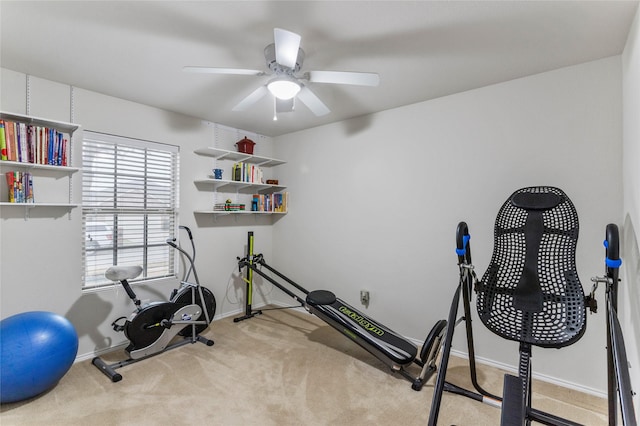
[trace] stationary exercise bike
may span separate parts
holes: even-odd
[[[178,289],[174,289],[168,302],[158,301],[143,305],[131,287],[128,281],[139,276],[143,269],[139,266],[113,266],[107,269],[104,276],[113,281],[119,281],[137,308],[129,317],[120,317],[111,324],[114,330],[125,334],[130,343],[125,349],[128,359],[108,365],[98,356],[91,362],[114,382],[120,381],[123,377],[114,371],[116,369],[186,344],[200,342],[212,347],[214,342],[200,335],[212,321],[216,307],[215,297],[209,289],[200,285],[195,266],[195,246],[190,228],[183,226],[179,226],[188,233],[192,248],[192,256],[175,243],[176,239],[168,239],[167,243],[186,257],[190,265],[183,281]],[[187,281],[193,271],[195,283]],[[181,336],[182,340],[171,343],[177,336]]]

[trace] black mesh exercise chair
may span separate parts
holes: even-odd
[[[542,186],[523,188],[513,193],[500,209],[495,222],[494,249],[489,267],[478,282],[471,261],[467,223],[460,222],[457,232],[457,249],[460,271],[460,284],[456,291],[447,323],[446,337],[443,342],[441,363],[436,381],[432,403],[429,424],[436,425],[443,391],[464,395],[502,408],[501,425],[528,425],[533,420],[544,424],[559,425],[576,425],[577,423],[531,408],[531,347],[560,348],[573,344],[583,336],[586,326],[586,308],[591,302],[584,294],[575,266],[575,255],[579,226],[575,207],[565,193],[558,188]],[[518,376],[505,374],[502,398],[484,390],[477,382],[470,307],[472,291],[476,293],[478,315],[485,326],[494,333],[506,339],[519,342]],[[446,381],[446,371],[455,325],[463,321],[466,325],[468,351],[472,382],[477,392],[467,390]],[[456,319],[460,297],[463,301],[464,319]]]

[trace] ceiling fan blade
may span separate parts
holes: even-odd
[[[265,75],[264,71],[247,69],[225,68],[210,67],[188,66],[183,67],[183,71],[189,72],[200,73],[220,74],[243,75],[253,75],[258,76]]]
[[[233,111],[243,111],[245,110],[258,101],[268,93],[267,87],[263,85],[259,87],[254,91],[237,104],[233,109]]]
[[[309,71],[307,74],[310,82],[319,83],[328,83],[353,85],[370,86],[378,86],[380,81],[378,73],[349,72],[333,71]]]
[[[278,28],[274,28],[274,34],[275,48],[276,62],[281,65],[292,69],[295,68],[298,52],[300,46],[301,36],[292,32]]]
[[[324,116],[330,112],[329,108],[307,87],[303,86],[297,96],[299,100],[303,103],[317,116]]]

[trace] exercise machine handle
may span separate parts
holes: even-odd
[[[189,263],[189,268],[184,277],[184,281],[188,281],[192,271],[193,272],[196,283],[199,283],[199,281],[195,267],[196,249],[191,230],[187,226],[179,225],[179,229],[184,229],[188,234],[192,248],[191,255],[175,243],[177,240],[175,237],[166,239],[166,243],[184,255],[188,259]]]
[[[608,224],[606,228],[606,238],[604,244],[606,250],[606,254],[605,263],[608,269],[618,269],[621,265],[622,261],[619,257],[619,236],[618,229],[617,225],[613,224]]]
[[[192,232],[191,232],[190,228],[186,226],[180,225],[179,228],[185,229],[187,232],[190,239],[191,240],[193,240]]]
[[[612,309],[617,311],[618,291],[618,285],[619,269],[622,263],[619,254],[619,235],[617,225],[611,223],[606,226],[605,239],[603,243],[605,250],[605,255],[606,277],[608,280],[606,292],[610,301]]]
[[[459,263],[471,263],[471,256],[470,247],[469,243],[470,237],[467,224],[463,221],[458,224],[456,232],[456,254],[458,255],[458,259]]]

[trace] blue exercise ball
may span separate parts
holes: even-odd
[[[15,402],[33,397],[55,386],[73,364],[78,351],[78,338],[75,328],[65,317],[49,312],[36,311],[17,314],[0,321],[0,403],[6,403]]]

